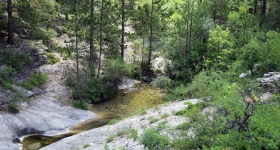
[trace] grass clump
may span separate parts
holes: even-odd
[[[119,121],[116,119],[111,119],[108,123],[108,125],[112,125],[116,123],[117,122]]]
[[[88,144],[84,144],[83,147],[84,148],[90,147],[91,145],[87,143]]]
[[[74,101],[73,100],[72,104],[74,107],[85,110],[88,110],[88,103],[86,103],[86,102],[82,100],[82,102],[80,101],[76,101],[78,100]]]
[[[57,58],[54,54],[49,52],[45,52],[45,53],[49,59],[48,63],[53,64],[57,63],[58,61],[59,63],[59,58]]]
[[[149,124],[155,123],[156,122],[160,120],[157,118],[151,118],[149,122]]]
[[[145,131],[142,135],[140,139],[140,141],[144,146],[150,150],[164,149],[168,149],[169,144],[169,140],[168,136],[165,136],[160,134],[158,129],[152,128],[153,129],[149,129]]]
[[[127,135],[131,133],[131,128],[129,127],[124,127],[120,129],[116,132],[118,133],[112,134],[106,139],[106,141],[107,143],[113,141],[113,139],[119,136]]]
[[[162,130],[166,128],[167,126],[168,121],[166,120],[161,122],[160,122],[157,127],[159,130]]]
[[[12,97],[12,98],[8,106],[8,112],[13,113],[18,113],[19,111],[18,104],[20,100],[21,96],[20,97],[20,93],[15,93]]]
[[[161,115],[160,118],[161,119],[167,118],[169,115],[168,113],[165,113]]]
[[[181,124],[176,127],[176,129],[183,130],[188,130],[191,126],[191,124],[187,122],[185,122]]]
[[[139,110],[139,115],[143,115],[147,113],[147,108],[144,107]]]
[[[131,130],[130,131],[130,136],[128,136],[134,140],[132,141],[136,141],[138,138],[138,134],[137,130],[133,129]]]
[[[111,134],[106,140],[107,144],[108,143],[114,140],[115,137],[116,139],[117,135],[115,134]]]
[[[0,63],[6,64],[7,65],[15,69],[16,70],[17,70],[21,71],[23,67],[23,65],[27,63],[31,63],[32,58],[26,54],[23,54],[11,51],[12,50],[5,50],[0,59]]]
[[[47,83],[48,79],[48,74],[43,73],[39,72],[36,72],[32,75],[31,76],[27,82],[21,84],[21,86],[25,88],[26,89],[31,90],[35,87],[39,87],[44,84]]]

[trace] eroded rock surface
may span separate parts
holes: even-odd
[[[129,128],[137,130],[139,137],[144,131],[144,127],[150,128],[158,126],[158,124],[164,121],[167,121],[167,125],[174,128],[178,125],[183,123],[183,122],[187,121],[185,117],[179,116],[175,116],[174,112],[185,109],[188,105],[183,104],[188,101],[194,104],[203,101],[198,99],[192,99],[190,100],[180,101],[167,104],[162,104],[155,108],[148,110],[146,114],[142,115],[135,116],[127,118],[113,125],[108,125],[90,130],[85,132],[83,132],[73,136],[65,138],[57,142],[40,149],[43,150],[69,150],[73,149],[103,150],[106,144],[111,149],[115,148],[124,147],[128,150],[145,150],[144,146],[138,141],[134,141],[126,136],[122,136],[114,138],[114,140],[107,143],[106,140],[109,136],[116,133],[121,130],[125,130]],[[164,114],[168,114],[167,117],[154,123],[149,122],[151,118],[159,118]],[[163,134],[166,134],[170,136],[180,136],[172,132],[171,134],[169,130],[163,130]],[[91,145],[88,147],[84,149],[84,145]]]
[[[48,83],[41,88],[42,92],[39,92],[39,95],[34,96],[20,103],[20,109],[19,113],[15,114],[2,113],[0,116],[0,150],[17,150],[21,149],[19,142],[21,137],[29,134],[36,133],[47,135],[53,135],[62,133],[67,132],[68,128],[81,122],[88,119],[95,118],[96,116],[93,112],[76,109],[67,105],[71,103],[70,99],[71,93],[70,95],[71,90],[62,82],[63,74],[64,71],[62,67],[64,63],[61,58],[61,62],[51,65],[49,64],[41,66],[36,70],[38,71],[49,74]],[[18,90],[28,94],[28,92],[17,86],[15,86]],[[32,95],[28,95],[25,97],[29,97]]]

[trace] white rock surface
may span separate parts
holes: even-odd
[[[120,130],[126,129],[128,128],[136,130],[139,137],[144,131],[143,127],[152,128],[150,127],[155,127],[161,122],[167,120],[169,128],[174,128],[178,125],[183,123],[183,122],[187,121],[185,117],[172,115],[177,111],[184,109],[188,106],[183,103],[188,101],[194,104],[202,101],[198,99],[190,99],[192,100],[187,100],[175,102],[167,104],[163,104],[156,107],[148,110],[146,114],[130,117],[118,122],[113,125],[108,125],[90,130],[61,140],[48,146],[42,148],[41,150],[69,150],[74,149],[99,150],[103,150],[105,145],[108,145],[110,149],[124,147],[128,150],[145,150],[144,146],[137,141],[134,141],[126,136],[121,136],[116,138],[112,141],[106,144],[106,140],[110,135],[115,134]],[[149,123],[151,118],[160,118],[161,115],[166,113],[170,115],[169,116],[154,123]],[[167,134],[171,136],[176,136],[176,133],[169,133],[169,130],[165,130],[163,134]],[[91,146],[84,148],[82,147],[87,144],[90,144]]]

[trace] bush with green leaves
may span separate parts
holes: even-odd
[[[151,84],[153,88],[160,88],[164,89],[169,87],[171,83],[171,79],[170,79],[166,76],[158,76],[157,78],[153,80],[150,84]]]
[[[160,133],[158,129],[152,128],[153,129],[148,129],[142,134],[140,138],[140,142],[146,147],[144,148],[148,148],[149,150],[166,149],[168,148],[169,144],[169,140],[168,136],[162,135]]]
[[[58,61],[59,63],[59,58],[57,58],[54,54],[49,52],[45,52],[45,53],[49,59],[48,63],[53,64],[57,63]]]
[[[205,97],[212,96],[219,92],[219,90],[222,90],[222,88],[227,82],[224,77],[222,77],[221,73],[216,72],[212,71],[203,71],[201,72],[193,78],[192,82],[186,87],[187,95],[190,98],[201,98]]]
[[[12,89],[10,85],[8,83],[10,79],[9,78],[9,77],[14,70],[14,68],[7,66],[9,67],[6,67],[0,68],[0,86],[2,86],[7,89]]]
[[[31,57],[24,53],[20,53],[9,50],[5,50],[2,54],[0,58],[0,63],[2,63],[8,65],[8,66],[13,68],[18,71],[21,71],[23,69],[23,65],[26,64],[31,63]]]
[[[11,113],[18,113],[19,111],[18,103],[19,103],[21,97],[20,93],[17,93],[13,94],[13,95],[10,102],[8,106],[8,111]]]
[[[88,103],[83,100],[76,100],[72,102],[73,106],[80,109],[87,110],[89,109]]]
[[[115,85],[109,81],[102,80],[102,79],[93,78],[91,79],[86,79],[86,80],[83,85],[80,86],[80,98],[92,103],[97,103],[102,101],[107,100],[115,96],[117,92],[117,88],[116,85]],[[76,99],[78,98],[77,91],[77,84],[73,84],[76,86],[73,88],[72,94],[74,99]]]
[[[168,101],[185,100],[183,99],[187,98],[187,90],[185,86],[186,85],[181,84],[175,88],[165,95],[165,99]]]
[[[124,76],[128,75],[128,72],[126,66],[122,60],[120,59],[111,58],[106,60],[105,61],[103,71],[104,79],[110,82],[115,84],[116,86],[119,83]]]
[[[111,119],[108,123],[108,125],[112,125],[118,122],[118,120],[116,119]]]
[[[27,82],[19,84],[22,86],[26,89],[31,90],[35,87],[39,87],[42,86],[42,85],[47,83],[48,79],[48,74],[39,72],[36,72],[32,74]]]

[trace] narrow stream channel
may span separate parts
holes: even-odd
[[[51,136],[35,135],[29,136],[23,139],[22,144],[23,147],[22,150],[36,150],[43,147],[55,142],[59,141],[59,140],[72,135],[85,131],[102,126],[107,125],[110,120],[114,118],[121,120],[130,116],[137,115],[141,110],[146,109],[159,104],[163,103],[162,93],[160,89],[153,89],[148,85],[140,83],[136,85],[132,88],[123,90],[119,90],[117,96],[110,100],[97,104],[93,104],[90,109],[93,112],[97,114],[98,118],[88,120],[77,125],[71,128],[69,133],[55,136]]]

